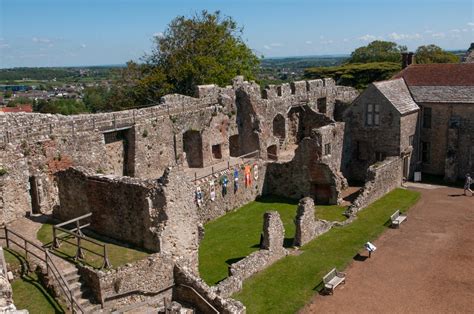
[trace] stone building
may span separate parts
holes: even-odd
[[[346,172],[351,178],[362,179],[367,166],[388,156],[400,156],[403,160],[403,176],[410,179],[414,171],[443,176],[447,180],[452,181],[463,177],[468,172],[474,171],[474,64],[470,63],[442,64],[410,65],[404,69],[391,80],[373,83],[355,100],[354,104],[346,113],[348,151],[346,163],[351,162],[351,168],[346,167]],[[357,162],[361,167],[353,167],[352,162]]]
[[[416,161],[416,150],[415,139],[417,135],[417,123],[419,107],[412,98],[409,90],[403,79],[396,79],[372,83],[353,103],[351,107],[345,112],[346,132],[346,151],[344,163],[344,170],[349,178],[360,181],[364,180],[370,165],[382,161],[389,156],[397,156],[403,159],[403,176],[408,177],[413,172]]]

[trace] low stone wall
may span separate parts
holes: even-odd
[[[192,274],[190,270],[183,266],[176,265],[174,269],[175,287],[173,291],[173,300],[180,302],[192,304],[203,313],[213,313],[209,306],[210,305],[220,313],[227,314],[242,314],[246,313],[246,307],[240,302],[230,298],[226,298],[219,295],[200,278]],[[199,294],[197,296],[195,292]]]
[[[370,166],[367,172],[367,180],[361,192],[354,202],[346,211],[346,216],[352,216],[389,192],[398,187],[401,186],[403,178],[402,174],[403,160],[398,157],[388,157],[382,162]]]
[[[79,271],[81,276],[81,280],[92,292],[93,297],[97,303],[103,303],[107,309],[116,309],[140,302],[161,297],[171,298],[174,281],[174,277],[173,269],[175,264],[170,256],[162,254],[153,254],[147,258],[134,263],[125,265],[116,269],[105,271],[91,269],[90,267],[79,266]]]
[[[258,272],[263,270],[289,253],[283,246],[284,240],[284,227],[278,212],[274,211],[264,213],[263,237],[260,250],[252,253],[245,258],[231,265],[229,269],[229,277],[219,283],[217,286],[213,287],[220,296],[227,297],[241,290],[243,281]]]
[[[213,220],[254,200],[262,195],[266,170],[266,163],[261,159],[255,160],[220,171],[214,175],[196,181],[195,188],[199,187],[202,193],[203,197],[201,206],[197,206],[197,201],[194,199],[197,209],[197,213],[202,224]],[[250,166],[251,172],[251,184],[246,187],[244,169],[246,165]],[[210,197],[211,181],[214,181],[215,197],[213,202]],[[238,170],[238,189],[235,190],[234,170]],[[222,180],[225,176],[228,181],[226,193],[223,188]],[[255,178],[255,169],[257,169],[257,178]]]

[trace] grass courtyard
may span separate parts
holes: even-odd
[[[263,214],[269,210],[274,210],[278,211],[283,222],[285,230],[285,246],[288,247],[292,245],[295,232],[294,218],[296,214],[297,202],[293,200],[274,196],[269,196],[250,203],[237,210],[215,220],[205,225],[205,236],[200,245],[199,254],[199,268],[201,276],[208,284],[213,285],[227,277],[228,265],[234,263],[259,249],[260,235],[262,231],[263,221]],[[345,208],[340,206],[322,206],[318,205],[316,208],[316,214],[318,218],[329,220],[335,220],[340,221],[346,218],[342,214]]]
[[[66,307],[57,302],[44,288],[39,281],[36,274],[33,272],[27,273],[24,266],[26,262],[23,256],[14,251],[4,249],[4,253],[5,259],[9,266],[9,270],[13,270],[18,269],[22,275],[11,282],[12,287],[14,304],[19,309],[27,309],[31,314],[56,313],[65,313],[65,309]]]
[[[107,245],[107,251],[109,260],[113,268],[137,261],[147,257],[149,253],[140,250],[119,245],[106,238],[93,234],[87,234],[99,242]],[[52,250],[55,254],[73,262],[76,254],[76,247],[68,243],[62,242],[60,248],[57,250]],[[46,245],[51,245],[53,239],[52,226],[51,224],[43,224],[37,234],[37,239]],[[85,257],[83,263],[96,268],[100,268],[103,263],[103,258],[94,254],[84,251]],[[99,246],[86,242],[82,242],[81,245],[92,251],[102,253]],[[74,238],[67,241],[73,242]]]
[[[244,303],[249,313],[293,313],[305,305],[320,288],[322,278],[331,268],[336,267],[341,270],[347,266],[366,241],[375,240],[388,226],[389,217],[395,210],[399,209],[403,212],[407,210],[419,200],[419,193],[410,190],[396,189],[372,204],[358,214],[358,219],[344,227],[334,228],[302,247],[303,253],[297,256],[288,256],[277,262],[265,270],[257,274],[244,282],[243,290],[233,296]]]

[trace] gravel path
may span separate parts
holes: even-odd
[[[304,313],[474,313],[474,197],[462,196],[462,189],[418,185],[415,189],[422,193],[421,200],[408,212],[408,220],[398,229],[388,229],[375,243],[378,249],[370,258],[363,261],[354,261],[346,270],[346,284],[338,287],[332,296],[317,295],[299,312]],[[360,254],[366,257],[366,253],[361,247]]]

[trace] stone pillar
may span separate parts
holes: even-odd
[[[261,247],[261,249],[264,249],[272,251],[277,251],[283,249],[284,238],[285,232],[284,227],[279,214],[277,211],[269,211],[264,214],[263,237]]]
[[[309,197],[304,197],[306,198],[301,199],[298,205],[296,218],[295,219],[296,231],[294,241],[294,246],[302,246],[313,239],[315,232],[316,227],[315,222],[315,208],[313,199]]]

